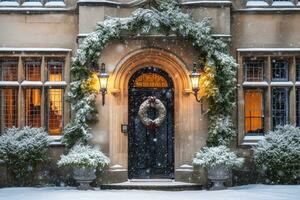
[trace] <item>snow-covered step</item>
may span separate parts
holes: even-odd
[[[202,185],[200,185],[193,183],[189,183],[176,181],[168,179],[157,181],[157,179],[147,179],[149,180],[139,181],[134,181],[130,180],[122,183],[118,183],[106,184],[101,186],[101,189],[109,189],[124,190],[128,190],[132,189],[137,190],[164,190],[169,191],[190,190],[199,190],[203,189]]]

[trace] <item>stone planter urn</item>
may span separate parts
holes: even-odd
[[[74,168],[73,171],[73,176],[76,181],[80,184],[77,188],[77,189],[82,190],[86,190],[93,189],[90,185],[91,182],[96,178],[95,171],[96,171],[95,168],[89,167],[85,168]]]
[[[222,166],[219,166],[215,167],[207,169],[208,177],[211,181],[213,184],[211,190],[221,190],[227,188],[224,186],[224,182],[229,178],[230,174],[229,170],[226,167]]]

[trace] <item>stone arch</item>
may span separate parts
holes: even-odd
[[[146,66],[152,66],[163,69],[165,71],[171,76],[174,83],[175,87],[179,89],[185,93],[190,93],[191,89],[188,73],[189,75],[189,72],[185,64],[178,56],[171,52],[164,49],[154,48],[144,48],[133,51],[125,56],[118,62],[114,71],[112,75],[112,81],[111,90],[113,94],[117,94],[128,89],[127,84],[132,74],[133,74],[140,69]]]

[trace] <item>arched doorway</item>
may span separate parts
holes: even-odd
[[[174,88],[173,81],[167,73],[161,69],[153,67],[146,67],[139,70],[133,74],[129,81],[128,90],[128,122],[129,126],[128,139],[128,173],[129,179],[165,178],[174,178]],[[159,100],[163,103],[166,110],[166,117],[160,125],[154,129],[145,126],[141,121],[138,114],[139,109],[141,104],[151,96]],[[156,118],[158,114],[156,109],[150,108],[147,113],[150,119]]]

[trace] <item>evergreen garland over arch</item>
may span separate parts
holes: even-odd
[[[173,0],[161,0],[159,6],[149,9],[140,8],[133,12],[131,16],[127,18],[106,18],[103,23],[97,25],[96,31],[92,32],[84,39],[72,61],[71,73],[72,81],[70,85],[70,89],[67,95],[71,105],[72,115],[70,123],[66,125],[63,141],[68,147],[72,147],[76,143],[88,143],[92,136],[91,129],[89,125],[97,120],[97,110],[95,104],[97,92],[90,86],[93,73],[93,66],[96,63],[107,43],[112,40],[117,40],[121,38],[121,32],[126,31],[136,35],[145,34],[152,30],[165,34],[175,34],[180,38],[186,39],[191,42],[202,58],[201,59],[205,58],[205,68],[210,78],[206,79],[206,98],[209,104],[208,116],[209,118],[209,136],[207,141],[208,146],[229,145],[234,137],[235,132],[230,115],[235,105],[234,95],[236,86],[236,76],[237,65],[234,59],[228,53],[227,45],[223,41],[212,37],[212,29],[208,19],[204,19],[200,22],[196,22],[191,19],[190,15],[182,12],[177,2]]]

